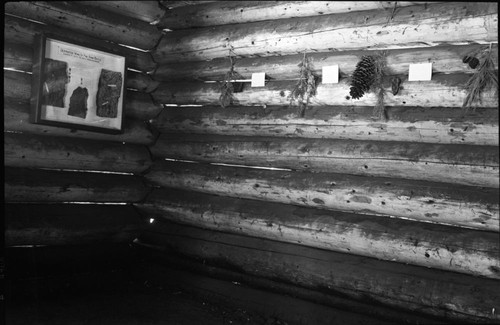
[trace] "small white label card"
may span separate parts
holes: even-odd
[[[322,67],[322,83],[326,84],[331,83],[338,83],[339,79],[339,67],[338,65],[335,65],[331,66],[326,66]]]
[[[261,72],[263,73],[252,73],[251,83],[251,87],[264,87],[265,85],[265,72]]]
[[[429,63],[409,64],[409,74],[408,81],[420,81],[431,80],[432,74],[432,63],[433,62]]]

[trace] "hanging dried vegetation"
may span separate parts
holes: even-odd
[[[386,60],[386,53],[385,51],[372,56],[363,56],[357,64],[354,72],[350,79],[350,96],[354,99],[360,99],[366,92],[371,91],[377,95],[377,101],[373,111],[373,117],[377,119],[387,118],[384,103],[385,91],[383,85],[383,79],[385,74]]]
[[[234,70],[234,60],[232,56],[229,56],[230,61],[231,65],[229,71],[225,75],[224,80],[219,83],[219,87],[220,93],[219,102],[222,108],[224,108],[234,103],[235,102],[234,93],[241,92],[244,83],[238,82],[233,81],[242,78],[242,76]]]
[[[303,60],[299,65],[301,69],[299,79],[293,90],[291,92],[288,98],[290,99],[290,103],[289,107],[291,108],[296,101],[298,105],[298,110],[297,112],[298,116],[303,117],[307,108],[308,108],[310,98],[316,95],[318,77],[313,74],[313,68],[308,57],[304,52]]]
[[[481,48],[471,52],[464,56],[463,62],[468,64],[473,69],[477,68],[477,69],[467,82],[465,86],[466,92],[467,94],[462,106],[465,113],[469,112],[471,110],[475,110],[481,103],[483,93],[487,90],[491,89],[495,89],[496,96],[498,96],[498,77],[495,68],[495,64],[490,44],[489,50],[488,48]]]

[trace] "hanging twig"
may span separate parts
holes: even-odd
[[[309,104],[310,98],[316,95],[317,81],[318,78],[313,73],[312,65],[311,64],[305,53],[304,54],[303,59],[300,65],[300,76],[298,81],[294,88],[289,95],[290,103],[289,107],[292,107],[294,102],[298,102],[298,116],[303,117],[307,108]]]

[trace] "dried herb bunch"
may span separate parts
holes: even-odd
[[[465,56],[464,63],[468,63],[472,59],[476,59],[480,63],[473,65],[468,64],[472,67],[477,67],[477,69],[467,82],[465,86],[466,92],[467,94],[462,106],[463,110],[467,113],[472,109],[474,111],[481,102],[484,91],[490,89],[495,89],[497,97],[498,95],[498,77],[495,68],[495,64],[491,48],[483,48],[474,51]],[[466,57],[470,60],[465,60]]]
[[[234,103],[235,99],[233,94],[236,92],[240,92],[243,85],[242,83],[234,82],[234,80],[243,78],[242,76],[234,70],[234,60],[232,56],[229,56],[230,61],[231,65],[229,71],[225,75],[224,80],[219,83],[219,87],[220,93],[219,102],[222,108],[224,108]]]
[[[300,72],[300,76],[298,81],[294,88],[289,95],[290,103],[289,107],[292,107],[294,102],[298,102],[298,109],[297,114],[301,117],[303,117],[308,106],[310,98],[316,95],[317,83],[318,77],[313,74],[313,68],[308,57],[304,52],[303,60],[299,65],[301,69]]]
[[[385,51],[372,56],[363,56],[357,64],[354,72],[350,79],[350,96],[354,99],[360,99],[366,92],[371,91],[377,95],[377,102],[374,107],[373,116],[378,119],[385,117],[385,110],[384,103],[385,91],[383,85],[383,79],[385,75],[386,59],[386,53]]]

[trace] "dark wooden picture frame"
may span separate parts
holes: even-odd
[[[40,124],[114,134],[123,133],[124,106],[126,83],[126,57],[102,49],[96,46],[67,40],[58,36],[47,34],[38,34],[35,39],[30,122]]]

